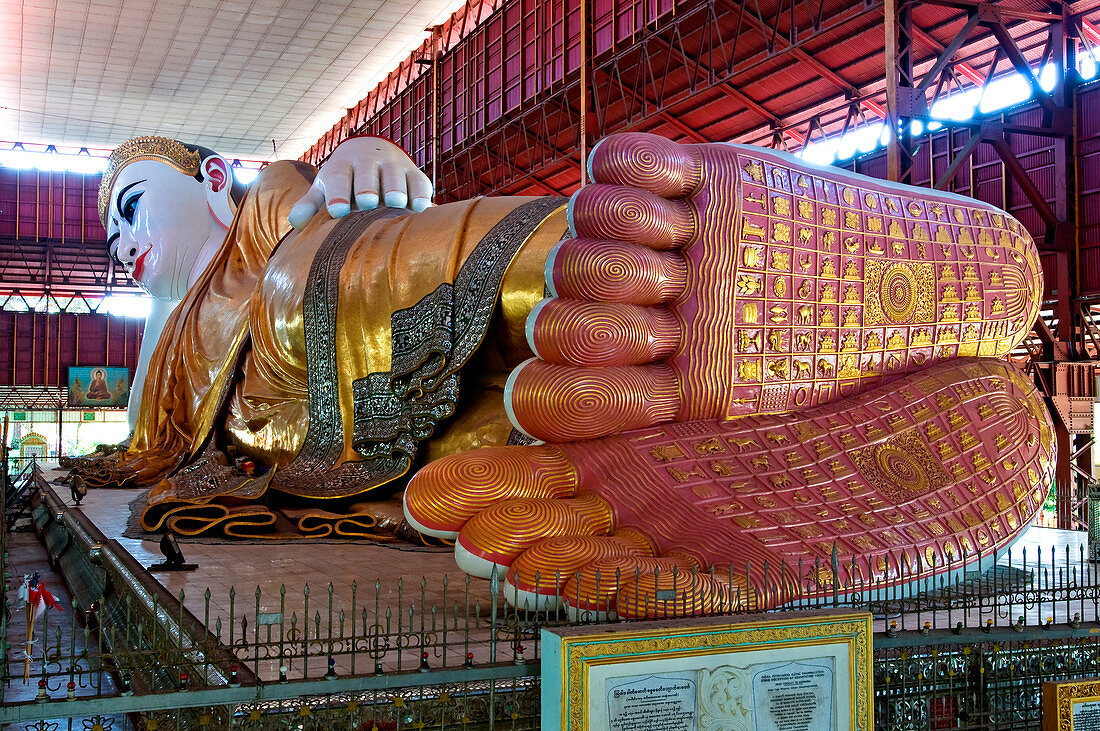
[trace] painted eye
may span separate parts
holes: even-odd
[[[120,212],[121,216],[129,223],[132,224],[136,209],[137,203],[144,192],[137,192],[126,200]]]

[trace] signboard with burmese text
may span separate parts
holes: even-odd
[[[868,731],[872,730],[870,614],[857,612],[823,610],[777,614],[544,629],[542,665],[542,728],[575,731],[693,731],[718,727],[760,731]]]
[[[1042,701],[1043,705],[1042,724],[1042,731],[1100,731],[1100,678],[1094,678],[1044,682],[1042,688]]]

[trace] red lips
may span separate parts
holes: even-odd
[[[136,259],[132,275],[132,279],[139,282],[143,274],[144,264],[145,258],[152,249],[148,249]]]

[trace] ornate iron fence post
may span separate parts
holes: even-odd
[[[1088,552],[1089,560],[1093,562],[1100,561],[1100,482],[1092,481],[1087,484],[1088,518]]]

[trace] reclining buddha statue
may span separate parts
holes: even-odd
[[[211,151],[161,138],[137,138],[115,149],[101,183],[100,208],[111,253],[154,299],[155,308],[147,323],[130,410],[135,430],[126,452],[79,466],[88,484],[130,484],[150,487],[142,527],[191,535],[213,530],[240,537],[311,535],[377,535],[380,526],[402,521],[399,500],[383,500],[422,452],[426,458],[483,445],[506,444],[512,432],[500,399],[507,370],[528,355],[522,328],[528,310],[543,297],[542,268],[548,251],[565,232],[565,199],[482,199],[426,209],[432,186],[399,148],[380,138],[358,138],[345,142],[318,172],[302,163],[278,162],[265,168],[243,196],[233,190],[228,162]]]
[[[1036,245],[1017,220],[988,204],[948,193],[891,184],[765,149],[739,145],[680,145],[652,135],[629,133],[603,139],[589,155],[591,179],[571,199],[491,197],[425,208],[431,189],[395,147],[370,137],[345,142],[319,172],[298,162],[268,165],[237,206],[228,194],[223,158],[160,138],[123,145],[105,176],[102,209],[116,256],[143,286],[165,271],[182,299],[166,318],[149,360],[132,442],[116,461],[97,464],[99,481],[148,485],[145,528],[236,535],[369,535],[403,489],[405,519],[422,534],[454,541],[459,566],[476,576],[500,575],[515,604],[643,616],[721,611],[751,596],[758,607],[788,603],[813,586],[910,580],[957,568],[961,559],[1007,545],[1039,510],[1053,474],[1052,427],[1043,402],[1025,376],[1003,359],[1032,327],[1042,295]],[[167,237],[160,253],[137,234],[207,229],[209,235]],[[773,570],[746,577],[745,561]]]

